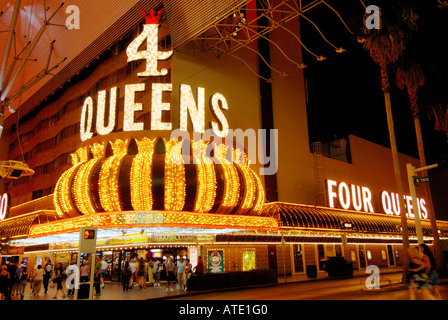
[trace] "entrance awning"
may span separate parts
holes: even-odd
[[[101,229],[117,229],[136,228],[155,227],[186,228],[244,230],[279,230],[278,222],[272,217],[232,215],[188,212],[152,211],[143,212],[141,211],[126,211],[124,212],[111,212],[85,215],[32,226],[28,232],[28,237],[39,237],[64,233],[79,232],[81,227],[95,227]]]
[[[267,203],[263,209],[263,215],[272,217],[276,219],[282,228],[289,228],[315,230],[342,231],[362,233],[401,235],[401,218],[398,216],[392,216],[384,214],[370,213],[313,206],[279,202]],[[422,231],[424,236],[432,236],[430,220],[421,220]],[[437,225],[441,235],[448,235],[448,222],[444,221],[437,221]],[[409,235],[416,235],[415,219],[409,217],[407,220]]]
[[[15,217],[8,218],[0,222],[0,237],[4,239],[14,237],[14,238],[21,237],[25,237],[32,225],[36,224],[47,223],[57,220],[57,216],[56,211],[52,210],[39,210],[33,212]]]

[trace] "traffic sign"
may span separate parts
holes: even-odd
[[[424,183],[430,182],[430,178],[428,177],[416,177],[418,178],[414,178],[414,182],[415,184]]]

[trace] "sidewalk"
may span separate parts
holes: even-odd
[[[264,284],[246,287],[230,288],[202,291],[189,291],[185,292],[181,290],[177,284],[173,285],[174,291],[166,291],[165,283],[162,282],[160,287],[147,286],[146,289],[139,289],[138,285],[123,293],[121,282],[105,282],[105,288],[101,288],[101,295],[97,296],[93,296],[93,300],[135,300],[162,299],[170,297],[183,296],[191,296],[193,300],[195,295],[215,291],[247,289],[248,288],[268,286],[275,286],[295,283],[317,281],[326,281],[339,280],[342,278],[329,278],[327,272],[319,271],[316,278],[308,278],[305,273],[284,276],[282,275],[278,276],[278,282],[271,284]],[[380,287],[385,290],[408,288],[400,284],[402,268],[380,268]],[[52,299],[56,291],[56,288],[49,288],[47,294],[43,294],[43,287],[39,296],[34,296],[27,294],[30,292],[28,283],[25,293],[24,300],[74,300],[73,297],[62,298],[62,294],[60,292],[57,299]],[[370,274],[366,274],[364,270],[354,270],[353,278],[360,278],[360,281],[364,281]],[[20,296],[12,296],[12,300],[20,300]],[[441,282],[448,283],[448,279],[441,279]],[[67,290],[64,285],[65,294]]]

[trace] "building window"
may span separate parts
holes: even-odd
[[[43,189],[38,190],[34,191],[33,190],[32,196],[32,200],[38,199],[39,198],[43,196]]]

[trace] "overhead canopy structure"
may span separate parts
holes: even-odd
[[[281,227],[298,228],[304,230],[320,230],[357,232],[377,234],[401,235],[401,218],[398,216],[393,216],[382,214],[353,211],[305,205],[277,202],[267,204],[263,210],[263,215],[275,217]],[[431,226],[429,220],[422,220],[421,224],[424,236],[432,236]],[[436,221],[441,234],[448,235],[448,222],[442,221]],[[409,234],[416,235],[415,219],[407,219]]]
[[[233,52],[250,44],[260,38],[264,38],[273,30],[280,28],[292,33],[285,25],[290,21],[300,17],[313,24],[319,31],[319,27],[307,15],[308,12],[318,6],[326,6],[337,15],[350,33],[352,33],[344,21],[342,17],[329,3],[320,0],[296,1],[283,1],[267,0],[265,1],[239,1],[244,4],[235,7],[221,20],[218,19],[209,25],[204,24],[202,33],[192,34],[187,38],[177,34],[178,39],[174,38],[172,43],[175,47],[187,41],[193,41],[203,50],[217,50],[229,53]],[[336,47],[326,39],[321,32],[323,39],[336,49],[341,49]],[[293,35],[297,41],[301,42],[300,35]],[[168,10],[168,21],[170,21],[170,13]]]
[[[32,225],[51,222],[57,220],[57,215],[55,211],[49,210],[41,210],[33,212],[21,216],[8,218],[0,222],[0,237],[4,239],[4,238],[19,237],[25,237]]]

